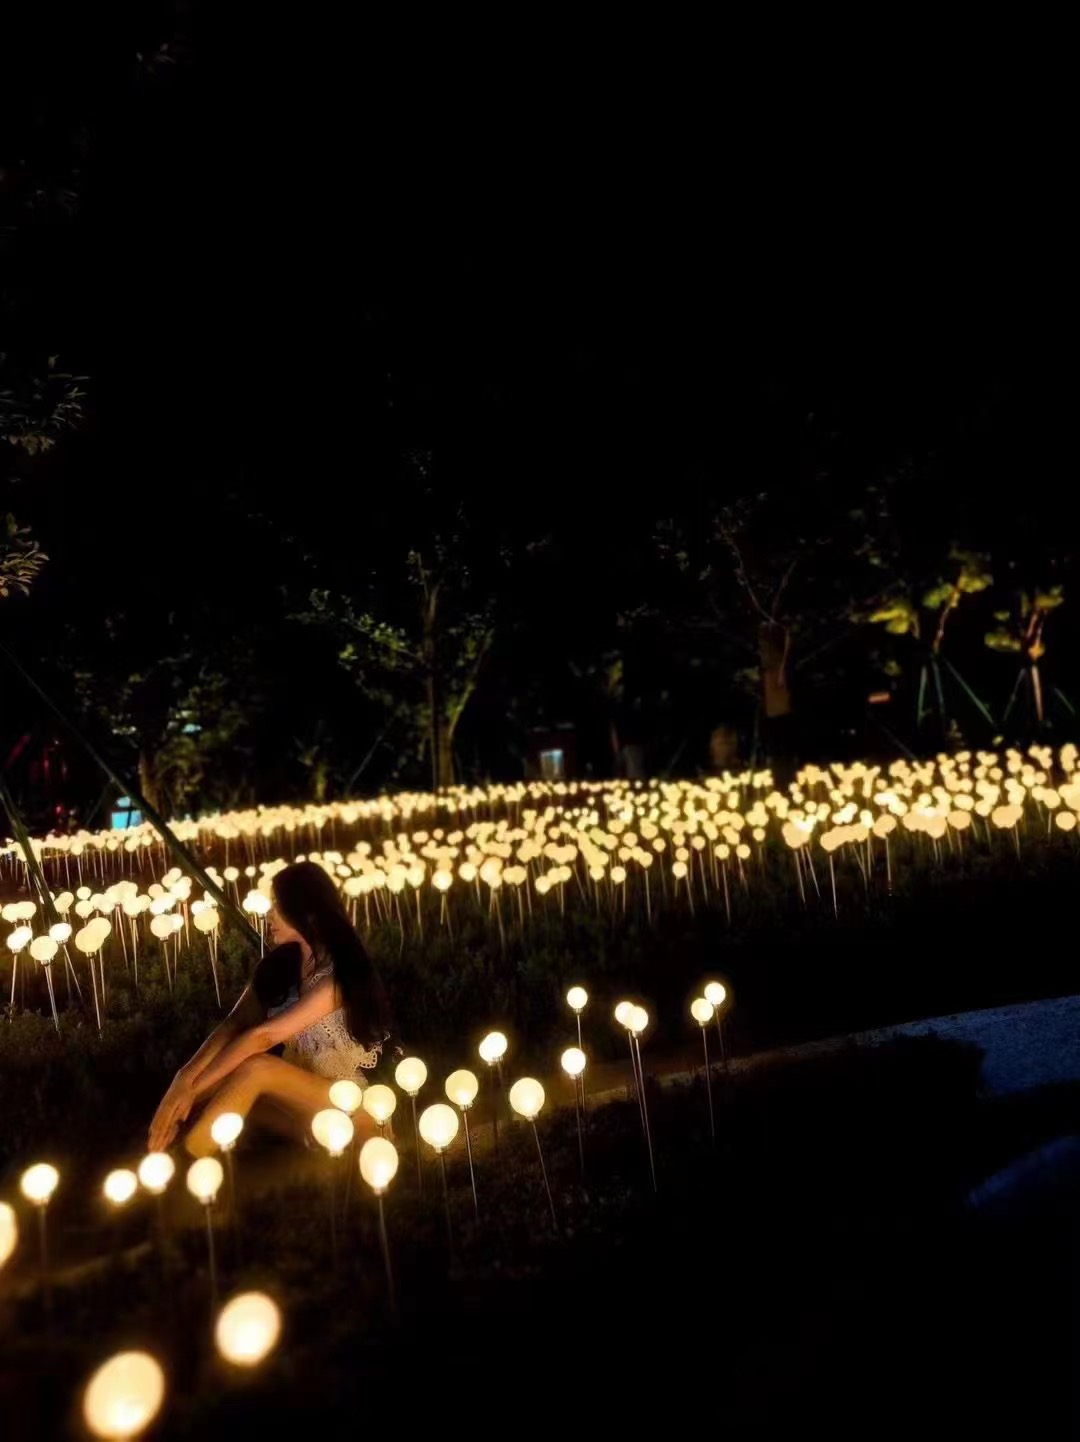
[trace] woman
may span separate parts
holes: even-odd
[[[376,1065],[389,1035],[389,1008],[380,979],[348,918],[334,881],[315,863],[304,862],[287,866],[273,877],[269,928],[276,947],[259,962],[252,980],[233,1009],[174,1078],[153,1119],[149,1133],[150,1150],[167,1150],[196,1108],[202,1108],[183,1140],[191,1155],[202,1156],[215,1149],[210,1133],[215,1118],[226,1111],[246,1116],[256,1104],[267,1123],[307,1138],[313,1114],[329,1105],[330,1083]],[[361,1131],[374,1128],[362,1112],[354,1119]],[[282,1057],[267,1054],[282,1043]]]

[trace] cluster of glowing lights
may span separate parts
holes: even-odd
[[[358,925],[388,924],[423,935],[426,925],[453,927],[456,912],[478,910],[503,938],[509,924],[526,931],[539,915],[585,907],[615,916],[631,908],[651,919],[662,908],[723,906],[729,914],[766,876],[806,904],[837,902],[837,878],[890,887],[897,868],[948,865],[972,847],[992,848],[999,837],[1015,846],[1046,837],[1077,835],[1080,812],[1080,770],[1076,745],[939,755],[931,760],[805,766],[785,790],[777,787],[769,770],[729,773],[699,781],[532,783],[384,796],[365,801],[255,809],[172,823],[177,838],[197,845],[212,879],[264,932],[274,874],[294,859],[314,860],[333,877]],[[49,835],[31,842],[50,886],[58,921],[50,927],[35,899],[19,843],[0,846],[0,913],[10,929],[3,938],[14,968],[24,954],[46,974],[57,964],[73,970],[72,949],[87,960],[95,1007],[107,998],[107,971],[123,963],[137,979],[141,950],[172,979],[183,958],[203,946],[217,984],[217,942],[223,914],[168,858],[161,838],[145,824],[129,830]],[[815,857],[827,866],[828,878],[820,878]]]

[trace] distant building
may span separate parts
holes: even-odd
[[[526,754],[525,771],[526,779],[533,780],[556,781],[575,778],[577,771],[576,728],[568,722],[550,729],[536,728],[530,732]]]

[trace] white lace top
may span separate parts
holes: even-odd
[[[294,1036],[285,1044],[283,1059],[332,1080],[354,1078],[356,1071],[373,1069],[379,1062],[382,1050],[382,1042],[369,1049],[352,1037],[348,1029],[345,1008],[339,1007]],[[323,968],[301,983],[300,994],[308,993],[318,982],[332,975],[332,968]]]

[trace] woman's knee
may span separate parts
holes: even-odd
[[[235,1080],[248,1086],[257,1088],[265,1082],[268,1073],[272,1068],[273,1060],[264,1054],[258,1054],[247,1058],[237,1066],[232,1075]]]

